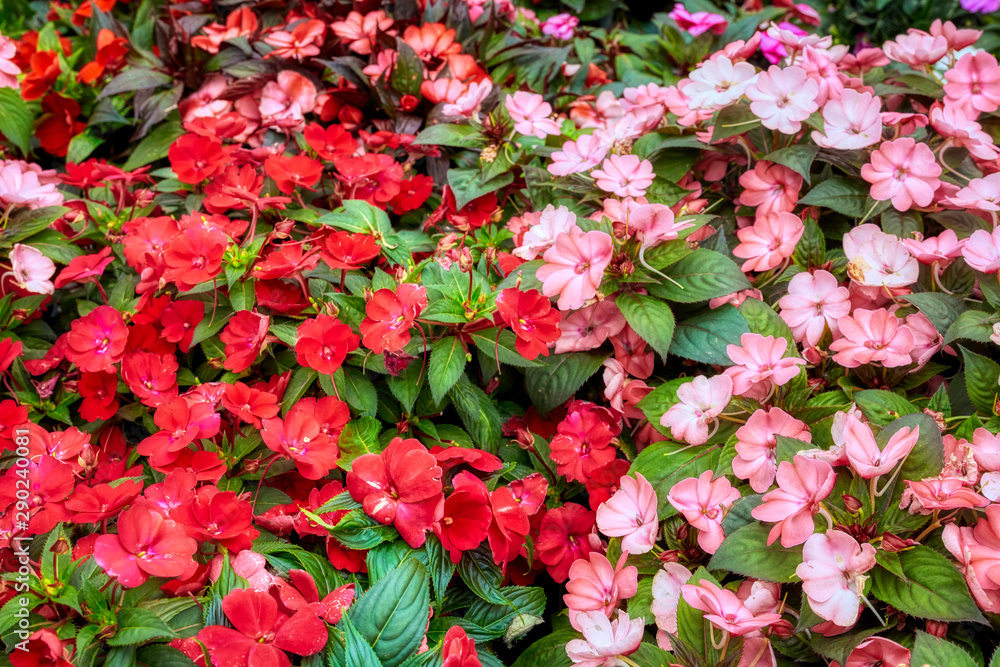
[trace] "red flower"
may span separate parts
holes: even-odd
[[[157,407],[178,396],[178,389],[176,375],[179,367],[176,358],[172,355],[159,355],[148,352],[140,352],[128,356],[122,363],[122,379],[142,404],[152,407]]]
[[[13,362],[23,354],[23,345],[22,341],[17,341],[12,338],[4,338],[0,340],[0,373],[6,372]]]
[[[170,516],[185,527],[187,534],[201,542],[210,542],[221,545],[231,552],[239,552],[250,548],[252,541],[260,535],[259,531],[252,527],[253,521],[252,505],[247,501],[242,499],[233,491],[221,491],[213,486],[204,486],[198,489],[193,499],[174,510]]]
[[[256,360],[264,343],[270,323],[270,319],[255,312],[247,311],[239,311],[230,321],[219,337],[225,345],[226,360],[223,367],[235,373],[239,373],[250,367]]]
[[[524,478],[510,482],[508,486],[514,498],[529,516],[535,515],[544,505],[548,489],[548,480],[539,473],[532,473]]]
[[[214,137],[191,134],[185,134],[178,138],[168,149],[168,156],[172,169],[182,183],[199,184],[221,171],[225,166],[229,157],[221,141]]]
[[[300,474],[307,479],[316,480],[323,478],[330,470],[334,468],[339,457],[339,450],[336,442],[322,432],[319,420],[308,408],[308,404],[300,406],[297,404],[283,419],[277,418],[262,419],[263,428],[261,435],[267,448],[294,461]]]
[[[264,167],[267,175],[271,177],[280,191],[286,194],[292,194],[298,186],[309,188],[319,182],[322,176],[323,168],[322,164],[316,160],[304,155],[298,155],[289,157],[276,155],[272,155],[265,160]]]
[[[488,531],[489,542],[495,564],[508,563],[517,558],[525,544],[525,539],[530,531],[530,525],[528,516],[507,487],[499,487],[490,494],[490,503],[493,516],[493,520]]]
[[[351,233],[344,231],[337,231],[326,236],[321,252],[320,257],[332,270],[352,270],[360,268],[379,255],[381,247],[377,239],[370,235]]]
[[[158,452],[175,452],[185,448],[192,443],[203,438],[210,438],[217,434],[220,426],[220,418],[211,404],[202,402],[189,403],[185,397],[178,397],[157,408],[154,414],[154,423],[162,430],[144,439],[137,447],[138,452],[145,457]]]
[[[311,305],[305,299],[302,289],[299,285],[279,280],[257,280],[254,284],[255,296],[259,306],[283,315],[298,315]]]
[[[73,663],[67,659],[71,652],[69,649],[74,645],[74,640],[68,640],[64,643],[52,629],[41,629],[31,634],[28,639],[24,650],[14,650],[8,656],[10,663],[13,667],[73,667]]]
[[[113,370],[113,365],[121,360],[127,343],[128,331],[121,313],[111,306],[99,306],[83,317],[75,320],[71,323],[71,329],[66,338],[67,345],[66,357],[83,371],[94,372]]]
[[[426,288],[410,283],[403,283],[394,291],[387,289],[379,289],[365,307],[367,316],[360,326],[364,345],[375,353],[380,354],[387,350],[394,352],[401,351],[410,339],[410,329],[415,319],[427,305]]]
[[[488,473],[496,471],[503,467],[502,461],[496,456],[482,450],[470,447],[454,446],[445,447],[436,445],[431,448],[430,453],[435,456],[439,464],[445,472],[456,466],[464,463],[479,471]]]
[[[146,582],[149,576],[160,577],[179,577],[198,566],[192,557],[198,547],[197,541],[186,535],[179,525],[156,512],[141,506],[134,506],[118,515],[118,535],[102,535],[97,538],[94,547],[94,559],[109,576],[116,577],[121,584],[128,588],[134,588]]]
[[[434,531],[450,555],[452,562],[457,564],[462,559],[462,552],[475,549],[487,538],[488,530],[492,520],[488,491],[484,482],[470,473],[464,471],[457,474],[453,479],[454,492],[445,499],[442,519],[434,525]]]
[[[4,399],[0,404],[0,449],[8,449],[12,450],[16,448],[14,440],[16,436],[14,431],[28,422],[28,408],[25,406],[21,406],[11,399]]]
[[[346,155],[336,155],[333,160],[339,178],[347,187],[347,199],[360,199],[384,208],[386,203],[390,201],[400,192],[403,175],[402,167],[390,155],[369,153],[358,157],[353,157]]]
[[[557,464],[557,474],[566,476],[570,481],[586,482],[594,471],[608,464],[616,458],[616,451],[612,446],[613,441],[621,431],[620,421],[610,410],[585,401],[573,401],[565,419],[559,424],[556,435],[550,443],[551,457]]]
[[[595,470],[586,484],[591,509],[595,510],[619,490],[619,480],[629,471],[630,465],[628,461],[616,458],[608,464]]]
[[[179,349],[185,353],[189,352],[193,339],[196,327],[204,318],[205,306],[203,302],[191,300],[174,301],[164,308],[160,315],[160,323],[162,327],[162,337],[169,342],[178,344]]]
[[[103,28],[98,32],[97,43],[97,52],[94,61],[90,62],[83,66],[77,76],[78,81],[87,84],[92,83],[109,70],[114,70],[124,64],[123,58],[128,52],[128,39],[117,37],[111,30]]]
[[[290,667],[291,663],[285,651],[304,656],[316,654],[327,644],[327,628],[317,616],[314,610],[306,608],[290,616],[278,612],[278,603],[270,595],[256,591],[236,589],[223,599],[222,608],[235,629],[222,626],[207,626],[196,635],[207,647],[213,664],[223,667]]]
[[[284,607],[293,613],[305,609],[309,609],[332,625],[337,624],[354,599],[355,591],[355,584],[347,584],[334,589],[320,600],[319,591],[313,577],[304,570],[292,569],[289,573],[290,584],[281,579],[276,579],[274,586],[278,589],[279,600]]]
[[[546,565],[549,573],[555,581],[561,583],[566,580],[570,566],[576,560],[599,548],[600,542],[595,533],[596,513],[574,503],[566,503],[565,505],[548,511],[542,520],[536,545],[538,558]]]
[[[316,123],[311,123],[306,126],[303,134],[306,142],[319,156],[327,160],[332,160],[338,155],[351,155],[357,150],[357,143],[341,125],[334,125],[324,128]]]
[[[182,233],[174,236],[165,247],[164,254],[165,269],[163,275],[164,280],[175,283],[180,291],[187,291],[202,283],[210,281],[222,271],[222,262],[229,240],[225,234],[216,228],[208,228],[199,225],[188,228]]]
[[[276,209],[283,209],[285,204],[292,200],[287,197],[259,197],[264,183],[264,177],[257,172],[252,164],[245,164],[241,167],[230,165],[226,166],[223,172],[216,175],[205,189],[206,197],[203,204],[211,213],[223,213],[230,209],[254,208],[260,211],[269,206]]]
[[[401,182],[400,192],[392,199],[392,206],[396,214],[402,214],[417,209],[425,203],[433,191],[433,179],[426,175],[416,175],[411,178]]]
[[[30,70],[21,82],[21,95],[24,100],[29,101],[40,98],[49,91],[61,72],[61,68],[57,52],[53,50],[36,51],[31,55],[29,60]]]
[[[74,100],[56,93],[49,93],[44,98],[42,102],[43,117],[35,132],[42,148],[51,154],[60,157],[66,156],[71,139],[85,130],[87,123],[78,120],[81,110],[79,104]]]
[[[442,654],[443,662],[442,667],[482,667],[474,642],[460,625],[454,625],[447,631],[442,644]]]
[[[55,289],[60,289],[71,282],[84,283],[92,282],[96,283],[108,265],[115,261],[111,254],[112,250],[111,246],[107,246],[98,253],[74,258],[59,274],[54,282]]]
[[[318,263],[317,255],[304,253],[301,244],[296,243],[279,246],[269,252],[266,258],[256,264],[253,269],[254,277],[267,280],[297,276],[302,272],[314,268]]]
[[[101,372],[94,373],[82,372],[77,386],[79,392],[83,399],[79,405],[79,413],[83,419],[89,422],[110,419],[118,410],[119,404],[116,398],[116,394],[118,379],[116,374]]]
[[[397,437],[379,454],[366,454],[354,460],[347,476],[347,487],[355,501],[361,502],[366,513],[381,523],[395,526],[405,541],[413,548],[424,545],[426,532],[443,516],[442,472],[435,459],[419,441]]]
[[[51,456],[44,455],[25,466],[11,466],[0,480],[0,508],[9,508],[10,512],[0,512],[0,515],[14,516],[12,505],[16,500],[24,502],[23,496],[27,491],[28,512],[30,516],[27,534],[38,535],[48,532],[59,522],[68,520],[70,515],[62,504],[73,492],[75,480],[72,466],[62,462]],[[28,488],[24,489],[25,483],[23,475],[27,474]],[[17,512],[26,511],[18,507]]]
[[[261,429],[261,419],[276,417],[280,409],[277,397],[270,393],[252,388],[242,382],[237,382],[232,385],[226,385],[222,400],[223,407],[240,419],[252,425],[257,429]]]
[[[349,327],[341,322],[337,317],[328,315],[319,315],[313,319],[307,320],[299,326],[295,349],[298,363],[328,375],[333,373],[340,368],[348,352],[357,349],[361,338],[353,333]]]
[[[501,321],[511,327],[517,337],[516,346],[518,353],[530,360],[536,359],[539,355],[548,356],[548,343],[557,341],[560,336],[559,324],[561,316],[557,309],[552,308],[550,300],[536,290],[521,291],[516,288],[509,288],[502,291],[496,298],[497,310],[496,318],[499,325]]]
[[[67,510],[75,513],[72,517],[72,521],[79,523],[97,523],[117,515],[121,509],[130,504],[142,490],[143,484],[132,480],[126,480],[113,487],[109,484],[98,484],[92,487],[80,485],[76,489],[74,493],[64,504]]]
[[[489,193],[469,202],[459,210],[457,206],[457,201],[450,187],[446,187],[444,193],[445,214],[449,222],[460,230],[465,231],[478,229],[488,222],[497,210],[498,200],[495,193]]]

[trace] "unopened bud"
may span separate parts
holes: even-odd
[[[295,225],[295,221],[291,220],[282,220],[274,225],[274,233],[276,238],[285,239],[291,235]]]
[[[769,626],[772,633],[783,639],[787,639],[795,635],[795,629],[788,620],[783,618],[773,623]]]
[[[62,555],[70,552],[72,547],[69,541],[63,537],[59,537],[53,545],[50,550],[53,554]]]
[[[458,263],[462,272],[470,272],[473,270],[474,264],[472,257],[471,252],[468,248],[463,248],[459,257]]]
[[[948,629],[948,623],[934,620],[926,620],[926,631],[927,633],[939,638],[943,638],[946,636]]]
[[[842,496],[845,508],[850,514],[856,514],[862,509],[862,502],[857,498],[848,494]]]
[[[888,532],[884,532],[882,538],[882,548],[886,551],[892,553],[898,552],[911,547],[919,545],[919,543],[911,539],[905,539]]]
[[[680,552],[676,550],[668,550],[661,552],[658,556],[659,561],[663,563],[676,563],[680,561]]]

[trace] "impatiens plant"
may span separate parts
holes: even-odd
[[[856,29],[801,2],[675,3],[647,20],[612,3],[409,0],[391,3],[206,4],[85,0],[81,3],[17,3],[0,20],[0,451],[0,634],[9,664],[369,667],[782,667],[790,665],[996,667],[1000,609],[1000,67],[990,2],[965,2],[944,15],[912,3],[914,27],[879,36],[895,19],[858,14]]]

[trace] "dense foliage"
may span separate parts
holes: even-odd
[[[1000,665],[1000,362],[1000,71],[988,0],[963,0],[950,17],[910,13],[923,30],[895,22],[896,3],[855,3],[889,35],[876,47],[805,3],[685,4],[636,22],[615,3],[566,3],[573,12],[484,0],[402,0],[387,9],[368,5],[83,0],[83,4],[12,4],[0,37],[0,373],[0,559],[0,633],[11,665],[530,667]]]

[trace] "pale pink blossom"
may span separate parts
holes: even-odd
[[[590,173],[595,178],[597,187],[620,197],[642,197],[655,178],[652,164],[647,160],[642,160],[634,155],[612,155],[603,161],[600,169],[596,169]]]
[[[696,477],[691,477],[674,484],[666,498],[685,518],[691,526],[699,531],[697,544],[707,553],[714,554],[725,539],[722,523],[726,513],[733,503],[740,498],[740,492],[734,488],[726,477],[713,478],[713,471],[709,470]]]
[[[563,144],[562,149],[553,153],[551,157],[552,161],[547,167],[548,171],[555,176],[561,176],[588,171],[599,164],[606,156],[610,146],[599,137],[594,135],[582,135],[575,141],[568,141]]]
[[[811,443],[811,434],[804,423],[792,417],[780,408],[772,408],[768,410],[761,409],[754,412],[743,426],[736,431],[737,441],[735,447],[737,454],[732,463],[733,472],[740,479],[749,480],[750,487],[757,493],[765,493],[774,482],[777,469],[776,439],[778,435]]]
[[[761,50],[769,49],[775,55],[782,57],[789,56],[794,65],[795,56],[808,46],[821,50],[828,49],[832,44],[832,37],[808,33],[797,26],[787,22],[781,22],[769,26],[761,40]],[[784,48],[779,51],[775,49],[773,45],[769,44],[765,47],[765,37],[775,42]],[[769,58],[770,63],[778,61]],[[764,55],[768,55],[767,50]]]
[[[533,260],[554,245],[557,237],[573,228],[577,228],[576,215],[564,206],[554,207],[551,204],[541,211],[537,223],[531,226],[529,230],[524,233],[521,242],[512,254],[526,260]]]
[[[619,611],[616,620],[611,621],[600,611],[582,613],[577,615],[577,622],[583,635],[583,639],[572,639],[566,645],[566,653],[573,663],[582,667],[615,667],[621,664],[616,658],[620,655],[628,655],[636,651],[641,643],[644,627],[643,618],[631,619],[625,611]]]
[[[378,32],[393,34],[392,28],[394,21],[383,11],[379,10],[362,14],[356,11],[351,11],[344,19],[336,21],[330,24],[331,31],[343,41],[350,50],[361,55],[370,55]]]
[[[813,516],[819,511],[820,503],[831,493],[837,477],[829,463],[796,455],[791,462],[781,462],[778,467],[776,478],[779,488],[763,495],[763,503],[751,511],[752,516],[761,521],[775,523],[768,536],[767,545],[771,544],[780,537],[782,546],[791,547],[804,543],[814,530]]]
[[[744,189],[737,202],[743,206],[756,207],[756,216],[785,212],[789,213],[793,211],[798,200],[803,181],[802,176],[782,165],[761,160],[757,162],[753,170],[744,172],[740,177],[739,182]]]
[[[990,504],[990,500],[980,495],[964,484],[963,480],[955,478],[935,479],[916,481],[906,480],[908,494],[905,492],[900,507],[905,508],[903,503],[908,502],[910,513],[929,514],[933,511],[963,509],[971,509],[977,507],[984,507]]]
[[[911,28],[905,35],[898,36],[895,40],[886,42],[883,46],[883,52],[892,60],[904,63],[914,68],[919,69],[926,65],[934,64],[946,55],[950,49],[949,41],[942,36],[934,36],[923,31]]]
[[[862,166],[861,176],[871,184],[871,197],[878,201],[890,200],[896,210],[905,211],[914,206],[926,207],[934,200],[934,193],[940,185],[940,177],[942,170],[929,146],[924,143],[917,143],[913,138],[905,137],[891,141],[884,142],[872,154],[870,163]]]
[[[995,472],[1000,472],[1000,436],[994,435],[985,428],[977,428],[973,434],[973,441],[968,445],[980,470]]]
[[[681,3],[677,3],[667,16],[676,22],[679,29],[687,32],[694,37],[710,31],[717,36],[724,33],[728,25],[727,20],[722,15],[701,11],[691,14]]]
[[[962,256],[962,249],[966,243],[966,239],[958,239],[957,235],[953,230],[945,229],[938,236],[925,238],[921,235],[914,239],[902,239],[901,242],[921,264],[931,265],[936,264],[941,268],[947,267],[957,258]]]
[[[827,327],[834,335],[840,332],[837,323],[840,318],[850,313],[849,291],[839,285],[836,278],[830,272],[820,269],[812,273],[804,272],[796,274],[788,284],[788,294],[779,300],[780,316],[791,328],[796,341],[811,347],[817,346],[822,338]]]
[[[42,169],[37,165],[19,160],[0,160],[0,203],[2,208],[26,207],[32,209],[49,206],[57,206],[63,204],[64,196],[56,187],[56,182],[49,178],[50,171]]]
[[[954,523],[950,523],[945,526],[942,535],[942,540],[946,548],[959,562],[959,566],[978,605],[985,611],[992,613],[1000,613],[1000,505],[992,504],[985,508],[986,518],[980,518],[974,527],[961,527]]]
[[[904,427],[894,433],[881,451],[880,450],[870,427],[855,417],[850,416],[845,426],[845,452],[852,468],[865,480],[889,474],[896,465],[907,457],[919,439],[919,426],[912,428]]]
[[[669,207],[659,204],[649,204],[636,206],[627,216],[627,226],[634,231],[634,235],[644,250],[664,242],[676,239],[680,231],[693,225],[690,221],[675,222],[674,212]]]
[[[562,133],[559,125],[549,117],[552,113],[552,107],[541,95],[524,91],[519,91],[506,97],[505,107],[511,118],[515,123],[514,130],[521,134],[534,136],[542,140],[548,135],[558,135]]]
[[[269,81],[263,88],[259,105],[260,116],[265,125],[275,125],[285,129],[292,130],[301,128],[304,123],[304,115],[314,111],[317,99],[317,91],[315,86],[307,77],[293,70],[284,70],[279,73],[276,81]]]
[[[940,19],[935,19],[931,25],[929,30],[930,34],[944,36],[948,42],[950,47],[957,51],[972,46],[982,36],[982,31],[973,29],[958,29],[954,23],[950,21],[943,21]]]
[[[818,86],[816,101],[819,106],[824,105],[827,101],[840,98],[845,88],[842,78],[837,65],[836,51],[832,49],[828,50],[817,49],[812,46],[804,46],[801,57],[795,61],[806,73],[810,81],[816,82]]]
[[[563,40],[569,40],[573,38],[574,30],[581,20],[577,17],[567,13],[562,13],[553,16],[545,20],[541,25],[541,29],[542,33]]]
[[[1000,268],[1000,226],[991,232],[980,230],[975,231],[970,237],[962,250],[963,257],[969,266],[978,271],[988,274],[996,273]]]
[[[966,186],[960,189],[951,199],[952,203],[963,208],[972,208],[984,211],[996,212],[1000,210],[1000,171],[981,178],[972,179]]]
[[[563,596],[563,600],[569,610],[570,621],[574,628],[581,629],[576,622],[576,616],[581,613],[596,611],[600,611],[610,618],[621,602],[634,596],[637,591],[637,567],[624,565],[629,554],[623,553],[614,567],[601,552],[591,551],[587,557],[575,560],[569,568],[569,578],[566,584],[567,593]]]
[[[662,569],[658,570],[653,579],[651,609],[658,629],[657,636],[657,642],[660,648],[668,651],[672,649],[670,635],[676,635],[678,630],[677,619],[678,608],[681,595],[681,587],[691,579],[691,573],[683,565],[673,562],[668,562],[663,565]]]
[[[35,294],[54,294],[54,285],[51,280],[56,270],[55,264],[38,249],[24,244],[16,243],[8,255],[12,268],[11,273],[16,286],[27,292]]]
[[[762,293],[756,289],[743,290],[721,297],[714,298],[709,301],[709,308],[713,310],[727,304],[737,308],[743,304],[746,299],[751,299],[763,301]]]
[[[741,268],[744,272],[753,271],[765,271],[777,267],[794,253],[795,247],[804,232],[803,220],[791,213],[781,212],[758,216],[752,226],[737,230],[737,235],[740,242],[732,251],[735,256],[745,260]]]
[[[266,557],[260,554],[247,549],[230,556],[230,562],[233,572],[239,577],[247,581],[250,589],[267,594],[277,578],[266,569],[267,563]],[[209,566],[209,578],[214,582],[220,578],[223,569],[225,557],[218,553],[212,560]]]
[[[867,577],[863,575],[876,565],[875,548],[869,544],[861,545],[847,533],[835,530],[831,530],[824,534],[814,534],[807,539],[803,548],[803,563],[796,567],[796,575],[803,580],[803,590],[813,611],[821,618],[847,628],[855,623],[860,612],[861,599]]]
[[[441,107],[442,114],[449,116],[459,116],[470,118],[477,116],[483,103],[492,90],[493,84],[488,78],[481,81],[470,83],[465,92],[453,103],[446,104]]]
[[[186,125],[199,118],[217,118],[233,110],[233,102],[220,98],[228,88],[229,84],[225,76],[218,74],[210,74],[204,81],[198,90],[186,97],[178,103],[178,109],[181,115],[182,123]]]
[[[848,274],[854,282],[864,286],[886,288],[906,287],[916,282],[919,277],[919,263],[895,235],[884,233],[875,224],[864,224],[852,229],[843,239],[844,252],[848,260]]]
[[[861,643],[853,650],[843,667],[904,667],[909,665],[911,656],[910,650],[891,640],[881,637],[870,637]]]
[[[794,134],[800,131],[802,122],[818,109],[817,96],[819,92],[819,84],[814,80],[808,79],[806,71],[800,67],[791,67],[783,69],[777,66],[772,66],[767,71],[760,74],[755,81],[746,88],[745,94],[752,102],[749,109],[760,119],[764,127],[787,134]]]
[[[867,92],[859,93],[851,89],[844,89],[840,98],[828,101],[823,107],[824,133],[814,131],[811,136],[814,142],[821,147],[842,150],[854,150],[873,145],[881,140],[882,127],[881,110],[881,99]]]
[[[645,416],[643,412],[635,407],[636,403],[643,398],[651,389],[641,380],[635,380],[630,378],[622,362],[615,358],[608,358],[603,363],[604,370],[603,377],[605,388],[604,395],[611,407],[623,414],[625,418],[642,420]]]
[[[782,386],[799,374],[799,366],[806,363],[803,359],[792,356],[784,356],[789,342],[784,337],[764,336],[753,333],[744,333],[741,337],[739,346],[731,344],[727,346],[727,354],[735,365],[726,369],[725,374],[733,380],[733,393],[737,395],[749,395],[754,398],[762,399],[771,390],[772,386]]]
[[[963,55],[955,65],[945,73],[945,105],[953,104],[964,108],[970,116],[974,116],[981,112],[990,113],[1000,108],[1000,67],[996,58],[985,50]]]
[[[19,82],[17,78],[21,73],[20,68],[14,64],[13,60],[16,56],[17,48],[13,40],[6,36],[0,35],[0,88],[8,88],[19,89]]]
[[[930,111],[929,120],[932,126],[943,136],[948,137],[953,145],[966,148],[972,155],[982,160],[993,160],[1000,156],[991,136],[983,130],[981,124],[961,106],[935,104]]]
[[[913,332],[892,313],[883,308],[878,310],[856,309],[852,315],[839,318],[838,325],[843,337],[831,343],[830,350],[836,352],[833,358],[835,362],[848,368],[855,368],[862,365],[877,362],[886,367],[906,366],[912,362],[910,351],[915,343]]]
[[[545,263],[536,273],[537,278],[543,282],[543,293],[549,297],[558,296],[558,306],[560,310],[572,310],[582,307],[586,301],[595,296],[603,278],[604,271],[612,259],[613,241],[607,233],[597,230],[585,232],[574,226],[569,231],[558,235],[555,242],[543,255]]]
[[[671,86],[666,89],[665,99],[664,102],[671,113],[675,114],[678,118],[678,124],[683,127],[689,127],[707,119],[711,118],[714,112],[710,109],[692,109],[690,105],[690,100],[678,86]]]
[[[660,422],[662,426],[670,428],[675,440],[681,440],[692,445],[706,444],[710,436],[708,425],[713,423],[717,427],[716,418],[730,403],[732,396],[732,381],[727,375],[718,375],[710,377],[697,376],[690,382],[680,386],[677,391],[678,403],[671,406],[661,418]]]
[[[776,613],[763,613],[755,615],[731,590],[717,586],[710,581],[704,579],[696,585],[687,584],[682,587],[682,595],[686,603],[697,610],[703,612],[705,619],[717,627],[735,636],[741,636],[759,630],[780,620],[781,616]]]
[[[561,354],[574,351],[586,351],[599,347],[610,337],[619,334],[626,326],[625,318],[613,300],[607,299],[564,315],[559,325],[561,337],[556,341],[555,354]]]
[[[753,82],[757,75],[755,67],[747,62],[734,63],[728,57],[721,57],[716,60],[704,62],[701,66],[689,75],[689,79],[678,84],[688,100],[691,109],[720,109],[734,103],[742,97],[747,86]]]
[[[642,475],[637,473],[635,478],[624,476],[619,480],[619,489],[613,496],[598,507],[596,515],[597,528],[605,535],[611,537],[621,537],[621,547],[623,551],[634,554],[648,553],[654,546],[658,528],[657,507],[657,496],[652,486]]]
[[[923,313],[917,312],[906,316],[905,325],[911,332],[914,338],[914,345],[910,352],[911,362],[916,365],[915,370],[923,367],[943,346],[943,337],[927,316]]]

